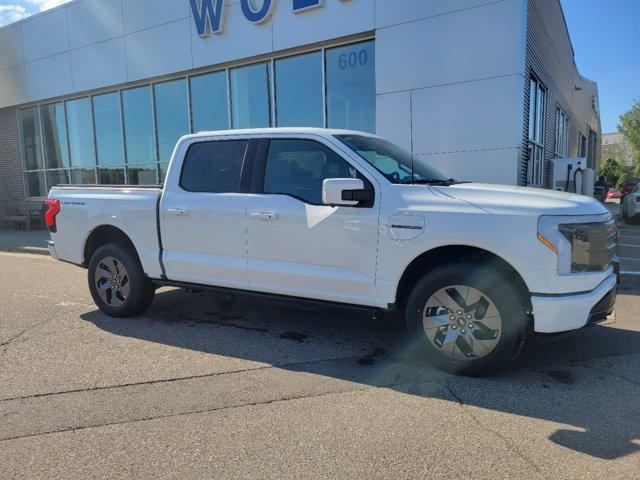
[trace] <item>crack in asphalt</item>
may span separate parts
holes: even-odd
[[[509,439],[499,432],[491,428],[485,424],[475,415],[471,409],[453,389],[446,379],[443,383],[445,388],[459,405],[468,412],[472,420],[482,429],[492,434],[501,439],[507,448],[531,467],[544,478],[548,478],[548,474],[544,471],[531,459],[516,448]]]
[[[79,306],[77,308],[54,314],[41,322],[31,325],[18,333],[19,334],[14,335],[4,342],[0,343],[0,347],[4,347],[4,350],[0,353],[0,357],[4,356],[16,342],[16,341],[21,339],[25,334],[37,328],[45,325],[54,321],[79,309]],[[23,343],[30,340],[32,337],[23,339],[23,341],[18,343]]]
[[[9,350],[11,346],[15,343],[24,335],[31,330],[38,327],[43,325],[49,321],[44,321],[46,322],[41,322],[33,325],[21,331],[17,334],[11,337],[7,340],[1,343],[0,342],[0,347],[5,347],[0,356],[4,356]],[[29,338],[27,338],[22,341],[25,342],[29,340]]]
[[[79,431],[94,428],[99,428],[120,425],[140,423],[149,421],[180,417],[242,408],[256,406],[262,406],[297,400],[319,398],[334,395],[338,395],[353,392],[358,392],[372,389],[378,387],[368,386],[361,386],[363,387],[321,393],[309,395],[293,395],[288,397],[229,406],[219,407],[172,414],[145,417],[133,420],[125,420],[121,421],[100,423],[64,429],[60,429],[31,434],[8,437],[0,439],[0,443],[27,438],[37,437],[54,434]]]
[[[20,332],[7,340],[1,343],[0,342],[0,347],[8,347],[14,342],[31,329],[36,327],[42,325],[42,323],[38,323],[20,331]]]
[[[344,357],[338,357],[329,359],[315,360],[285,364],[267,365],[224,372],[219,372],[188,376],[129,383],[67,390],[20,396],[0,398],[0,402],[23,400],[68,394],[81,393],[113,389],[168,383],[213,377],[243,373],[272,369],[289,369],[305,365],[326,363],[328,362],[354,360],[358,358],[357,356],[348,356]]]

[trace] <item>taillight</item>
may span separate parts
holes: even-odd
[[[48,228],[48,230],[55,233],[57,231],[56,224],[56,217],[59,212],[61,208],[59,200],[55,199],[46,199],[44,202],[47,207],[47,210],[45,214],[45,222]]]

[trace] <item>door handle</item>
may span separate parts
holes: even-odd
[[[252,214],[252,218],[259,220],[277,220],[280,216],[276,213],[259,212],[255,212],[253,213]]]
[[[186,209],[176,209],[172,208],[167,210],[167,214],[180,217],[188,216],[190,213],[190,211]]]

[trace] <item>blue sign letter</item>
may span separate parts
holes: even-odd
[[[217,34],[223,32],[226,9],[226,0],[200,0],[200,5],[198,5],[198,0],[190,0],[191,8],[199,37],[208,37],[211,32]]]
[[[323,0],[293,0],[293,13],[299,13],[314,8],[323,7]]]
[[[267,21],[270,17],[273,12],[273,8],[275,5],[275,0],[262,0],[262,6],[259,10],[255,11],[251,4],[251,0],[241,0],[241,5],[242,11],[244,15],[250,22],[258,24]]]

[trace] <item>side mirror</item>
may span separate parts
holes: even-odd
[[[362,203],[365,204],[370,202],[373,198],[373,191],[365,189],[364,182],[359,179],[336,178],[334,179],[325,179],[323,182],[322,197],[324,205],[339,206],[357,206]]]

